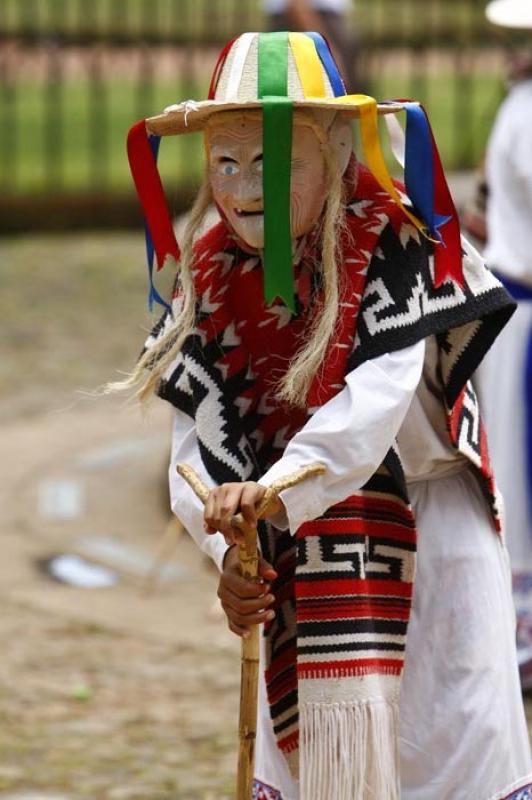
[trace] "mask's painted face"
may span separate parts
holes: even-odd
[[[264,246],[264,226],[262,172],[262,114],[250,112],[229,112],[220,116],[219,122],[213,120],[206,132],[209,161],[209,173],[214,199],[225,215],[229,224],[239,238],[251,248],[261,250]],[[319,141],[315,130],[295,118],[293,130],[291,184],[291,235],[296,239],[311,230],[322,212],[326,195],[326,177],[325,164]]]

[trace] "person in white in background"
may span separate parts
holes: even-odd
[[[360,37],[349,21],[349,12],[353,7],[353,0],[263,0],[263,8],[268,18],[269,29],[273,31],[291,30],[296,31],[316,31],[327,37],[345,78],[347,89],[354,93],[369,93],[367,76],[363,74],[360,55]]]
[[[525,686],[532,686],[532,251],[529,240],[532,217],[532,71],[524,68],[500,108],[489,140],[486,162],[486,173],[488,188],[486,262],[503,282],[518,304],[517,311],[480,368],[478,383],[486,420],[490,449],[496,476],[505,500],[507,542],[514,574],[514,589],[518,615],[518,638],[522,680]],[[532,2],[528,0],[496,0],[487,6],[486,13],[489,20],[496,25],[530,30],[532,51]]]

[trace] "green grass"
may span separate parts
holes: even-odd
[[[62,407],[60,403],[69,404],[77,399],[76,389],[93,390],[109,380],[115,380],[132,367],[142,344],[157,315],[148,315],[146,299],[147,287],[143,235],[138,233],[24,236],[0,239],[0,261],[2,265],[2,291],[0,295],[0,316],[3,322],[3,357],[0,363],[0,421],[19,413],[43,413],[46,409]]]
[[[148,116],[161,110],[167,105],[185,97],[201,97],[207,89],[181,85],[176,82],[158,82],[150,93],[142,96],[134,82],[107,80],[94,88],[87,80],[66,81],[52,98],[50,86],[34,83],[21,83],[10,106],[5,106],[10,125],[0,126],[0,153],[10,152],[2,170],[6,190],[13,192],[112,190],[127,189],[131,184],[125,149],[125,139],[130,125],[142,116]],[[414,96],[424,101],[429,112],[446,169],[473,167],[481,157],[501,94],[500,81],[496,74],[477,74],[458,84],[449,74],[433,75],[417,86],[406,76],[396,76],[391,69],[380,73],[372,87],[377,97]],[[163,141],[160,153],[160,169],[168,184],[181,181],[189,183],[200,176],[203,157],[201,136],[192,135],[169,138]],[[60,112],[51,117],[49,109],[53,98],[60,101]]]
[[[178,99],[199,94],[199,90],[186,89],[175,82],[157,83],[149,94],[143,96],[134,82],[108,80],[94,87],[88,80],[66,81],[54,90],[44,84],[18,83],[16,96],[3,108],[10,125],[0,127],[0,153],[7,153],[2,169],[5,189],[22,193],[43,190],[50,185],[55,190],[105,189],[122,188],[131,185],[125,147],[127,131],[132,124],[142,116],[151,116]],[[201,143],[198,137],[184,136],[174,139],[161,150],[161,166],[174,178],[195,178],[200,165]],[[49,109],[58,107],[58,111],[51,113]]]

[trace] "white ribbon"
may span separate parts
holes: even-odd
[[[385,114],[384,116],[388,131],[391,149],[393,154],[400,166],[404,169],[405,159],[405,133],[395,114]]]
[[[231,51],[233,56],[230,73],[227,84],[225,102],[238,102],[238,93],[242,79],[242,75],[249,50],[254,39],[258,34],[253,32],[241,34]]]

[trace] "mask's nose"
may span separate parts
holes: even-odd
[[[263,194],[262,175],[255,175],[247,173],[243,173],[234,192],[234,201],[236,205],[245,207],[254,206],[262,207],[263,199]]]

